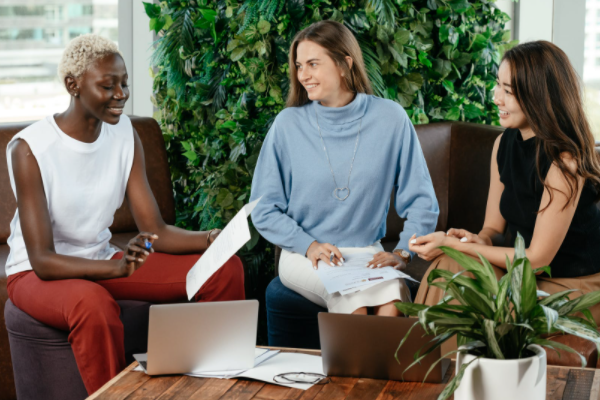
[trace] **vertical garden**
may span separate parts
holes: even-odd
[[[288,89],[288,48],[295,34],[304,27],[319,20],[330,19],[344,23],[356,36],[362,48],[368,73],[376,95],[396,101],[406,109],[415,125],[447,120],[497,124],[497,111],[492,101],[492,92],[501,55],[511,45],[509,32],[503,29],[509,17],[496,7],[493,0],[214,0],[167,1],[154,4],[145,3],[151,27],[158,35],[153,55],[155,116],[162,128],[171,166],[178,225],[190,229],[207,229],[224,226],[249,198],[253,173],[264,137],[276,115],[283,109]],[[248,269],[252,297],[262,298],[266,286],[273,275],[273,250],[252,228],[252,239],[240,253]]]

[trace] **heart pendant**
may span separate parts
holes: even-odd
[[[333,193],[336,198],[341,201],[343,201],[347,199],[350,193],[350,191],[348,187],[343,187],[345,188],[336,188]]]

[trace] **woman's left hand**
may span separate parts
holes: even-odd
[[[375,254],[373,259],[367,264],[367,268],[380,268],[390,266],[398,270],[403,270],[406,268],[406,264],[403,259],[399,256],[393,253],[387,252],[379,252]]]
[[[409,241],[409,250],[415,252],[417,256],[427,261],[430,261],[444,253],[437,247],[448,245],[449,238],[445,232],[436,232],[423,236],[417,238],[415,234]],[[454,238],[453,238],[455,240],[459,240]]]

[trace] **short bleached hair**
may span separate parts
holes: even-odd
[[[63,54],[60,62],[58,66],[58,74],[60,81],[64,83],[65,77],[70,76],[77,78],[84,74],[95,61],[111,54],[118,54],[122,56],[116,44],[112,41],[106,38],[96,34],[84,34],[72,40],[68,45]]]

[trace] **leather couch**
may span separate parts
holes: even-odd
[[[446,231],[451,228],[463,228],[473,232],[479,232],[483,224],[490,180],[490,162],[494,141],[504,128],[486,125],[456,122],[415,125],[416,130],[429,170],[439,205],[440,213],[436,230]],[[283,286],[278,276],[267,287],[266,299],[269,346],[319,348],[318,327],[316,317],[318,312],[328,311]],[[588,367],[596,366],[598,355],[594,344],[570,335],[565,335],[552,339],[566,344],[580,351],[588,361]],[[381,241],[385,250],[390,251],[397,245],[399,234],[403,228],[403,222],[391,206],[388,214],[386,235]],[[560,359],[554,351],[548,351],[548,364],[558,365],[581,366],[579,358],[573,354],[562,352]],[[408,266],[406,272],[417,280],[421,280],[430,263],[416,257]],[[418,284],[408,281],[413,299],[418,288]],[[277,272],[281,248],[275,247],[275,263]],[[505,237],[503,243],[494,243],[498,245],[512,246],[512,238]],[[391,205],[395,201],[392,194]]]
[[[4,319],[7,298],[5,270],[4,266],[10,249],[6,243],[10,233],[10,223],[16,210],[16,202],[10,186],[5,149],[12,136],[30,124],[20,123],[0,126],[0,400],[11,400],[16,398],[15,382],[7,332]],[[163,137],[159,125],[151,118],[131,117],[133,125],[139,134],[143,144],[146,162],[146,170],[149,182],[163,218],[168,224],[175,223],[175,212],[171,179]],[[135,223],[126,202],[124,203],[115,215],[114,222],[110,229],[113,234],[111,244],[120,249],[124,249],[129,240],[138,233]],[[15,307],[9,302],[5,313],[11,320],[11,328],[23,330],[24,324],[31,329],[32,323],[37,322]],[[65,342],[66,333],[57,330],[49,339]],[[140,302],[131,302],[127,306],[129,310],[145,306]],[[147,335],[147,321],[145,327],[138,327],[136,334],[142,336]],[[11,335],[11,342],[16,346],[22,346],[17,335]],[[82,389],[81,379],[78,375],[73,378],[74,385]],[[127,332],[130,331],[124,321],[126,328],[126,347],[132,348]],[[30,397],[21,394],[24,386],[23,381],[19,379],[20,385],[19,397]],[[144,324],[144,318],[137,314],[137,324]],[[16,368],[23,360],[14,360]],[[74,359],[68,364],[73,367]],[[27,317],[34,322],[26,322]],[[65,395],[60,398],[71,398]],[[14,370],[24,370],[20,367]],[[53,371],[46,371],[51,375]]]

